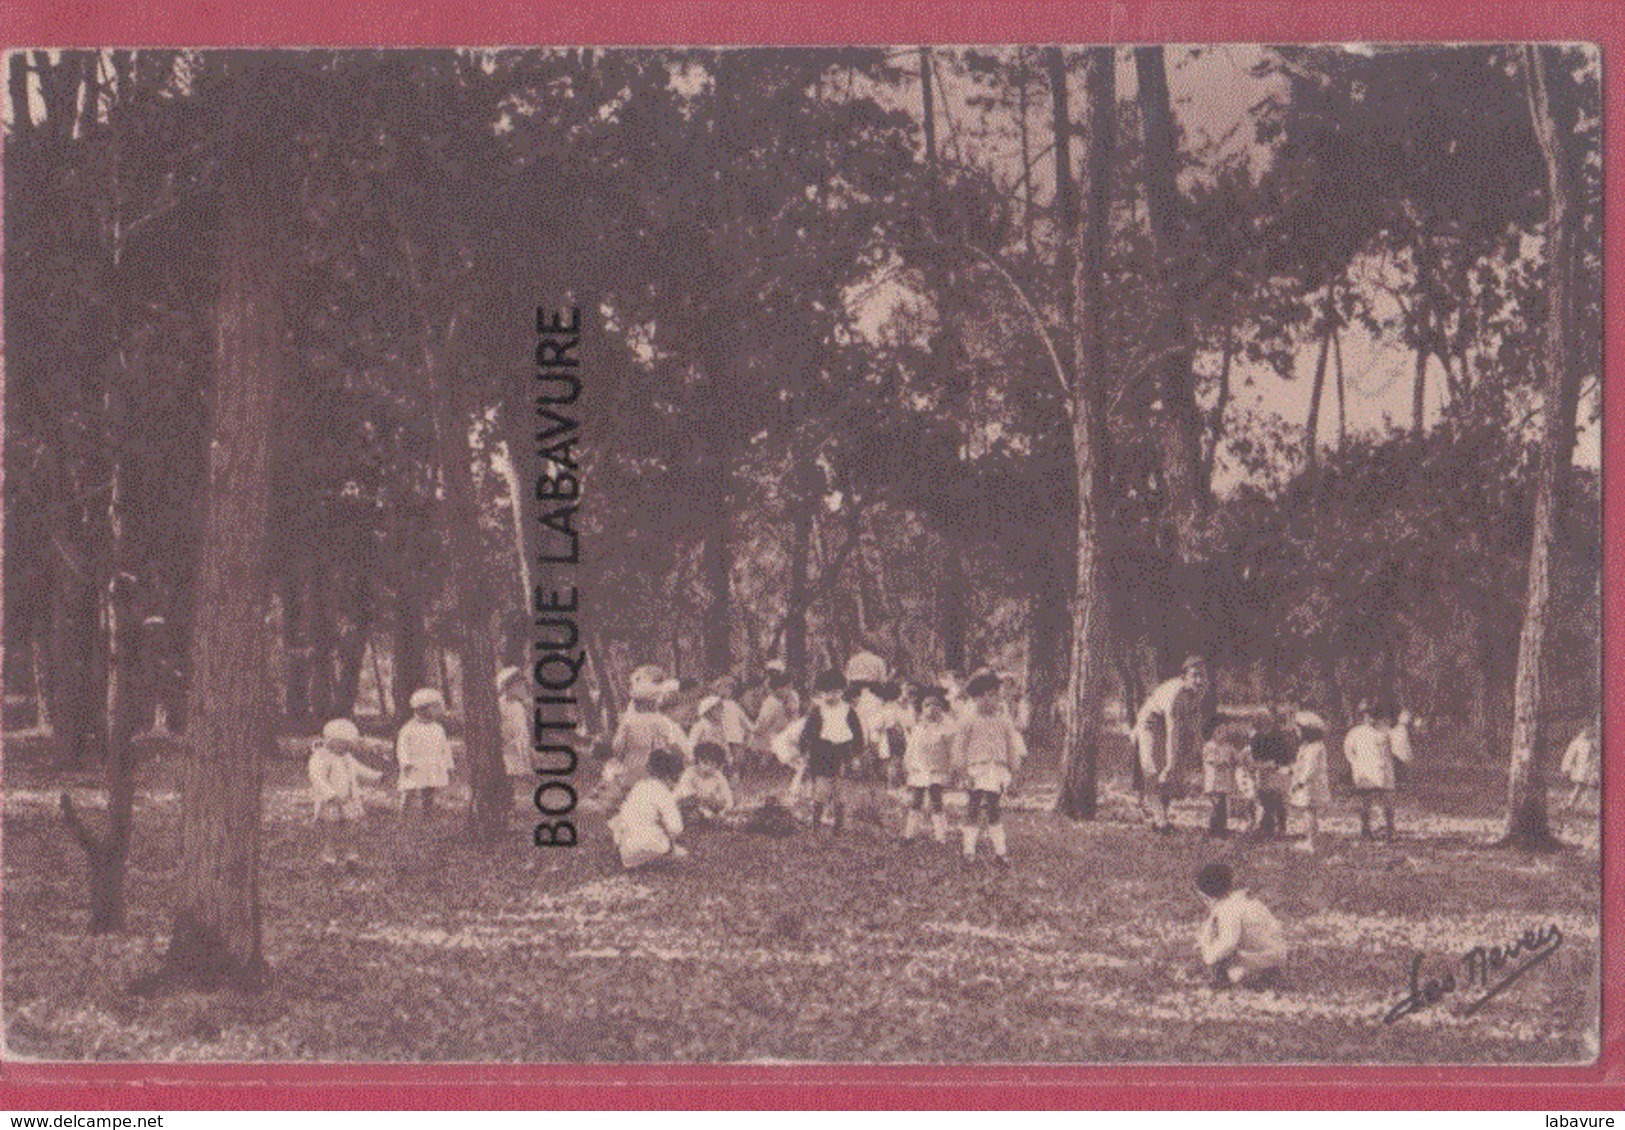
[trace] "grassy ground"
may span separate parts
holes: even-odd
[[[60,789],[94,786],[45,768],[39,751],[7,742],[4,823],[4,1010],[7,1057],[40,1059],[597,1061],[1574,1062],[1596,1054],[1599,874],[1594,816],[1563,825],[1574,846],[1557,856],[1527,857],[1486,847],[1494,822],[1460,794],[1465,771],[1438,775],[1451,790],[1413,782],[1396,843],[1361,843],[1345,810],[1323,855],[1312,858],[1280,844],[1210,843],[1197,830],[1206,806],[1187,803],[1178,836],[1154,838],[1135,822],[1115,781],[1101,821],[1073,826],[1043,811],[1051,793],[1033,784],[1007,819],[1015,867],[1007,874],[926,843],[898,844],[895,805],[880,828],[776,840],[729,829],[691,836],[692,858],[675,870],[624,875],[613,862],[601,818],[588,818],[580,850],[535,850],[522,826],[496,851],[478,851],[461,839],[461,811],[443,813],[429,830],[403,836],[381,790],[361,830],[364,869],[342,877],[320,867],[296,759],[271,766],[266,803],[263,931],[275,982],[265,994],[136,998],[126,988],[160,956],[179,843],[173,760],[159,755],[143,768],[129,881],[130,931],[118,937],[87,938],[83,862],[55,808]],[[1214,993],[1193,966],[1192,938],[1203,911],[1190,876],[1211,859],[1222,858],[1285,919],[1296,950],[1281,990]],[[1462,992],[1389,1025],[1382,1015],[1405,994],[1412,955],[1425,954],[1424,975],[1437,975],[1474,945],[1503,943],[1553,922],[1564,932],[1560,949],[1470,1018],[1458,1014],[1478,993]]]

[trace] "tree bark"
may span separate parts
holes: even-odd
[[[968,586],[961,549],[951,532],[945,531],[943,537],[942,587],[939,595],[940,621],[944,666],[946,670],[962,672],[966,671],[966,650]]]
[[[1313,380],[1306,429],[1305,444],[1306,464],[1312,470],[1318,467],[1318,436],[1320,413],[1332,335],[1332,322],[1328,312],[1322,331]]]
[[[1413,383],[1412,412],[1412,436],[1418,439],[1422,438],[1424,427],[1425,396],[1429,350],[1425,347],[1420,347],[1416,350]]]
[[[1519,640],[1515,679],[1506,843],[1528,850],[1555,845],[1548,821],[1545,742],[1541,722],[1544,692],[1542,674],[1551,595],[1551,577],[1565,480],[1569,477],[1575,443],[1578,376],[1571,348],[1574,288],[1573,171],[1566,141],[1554,114],[1551,84],[1561,58],[1559,48],[1524,47],[1524,74],[1533,124],[1547,171],[1548,209],[1545,237],[1549,310],[1542,350],[1545,371],[1542,383],[1543,420],[1525,608]]]
[[[1174,273],[1182,242],[1181,201],[1177,185],[1177,128],[1171,107],[1162,46],[1135,48],[1134,52],[1142,118],[1144,122],[1146,197],[1159,283],[1166,309],[1158,344],[1168,351],[1166,359],[1158,365],[1164,425],[1158,429],[1162,468],[1167,487],[1169,508],[1181,558],[1188,563],[1199,559],[1201,527],[1208,510],[1208,483],[1204,480],[1201,456],[1201,419],[1194,392],[1190,303]]]
[[[231,986],[258,991],[269,974],[262,952],[259,896],[261,820],[261,755],[271,742],[265,611],[268,588],[268,525],[273,420],[284,365],[279,273],[274,258],[278,228],[271,216],[264,143],[240,125],[222,165],[221,288],[216,323],[216,379],[211,414],[205,517],[199,546],[187,752],[182,775],[182,854],[172,933],[162,968],[145,986],[186,985],[209,989]],[[251,108],[258,84],[244,74],[238,104]]]
[[[732,605],[731,598],[732,548],[731,539],[731,518],[728,501],[729,470],[719,459],[708,468],[709,485],[704,490],[709,509],[702,541],[702,574],[711,599],[704,616],[702,629],[706,671],[709,676],[716,676],[728,672],[732,665],[731,640]]]
[[[1078,237],[1082,251],[1074,266],[1070,252],[1063,251],[1059,264],[1069,276],[1076,269],[1075,306],[1063,310],[1073,364],[1069,382],[1073,442],[1076,464],[1078,511],[1075,592],[1072,609],[1072,640],[1069,684],[1063,711],[1064,733],[1058,810],[1075,821],[1096,816],[1101,706],[1109,663],[1103,527],[1105,486],[1099,462],[1104,443],[1106,351],[1103,282],[1109,215],[1109,164],[1114,145],[1115,89],[1115,48],[1097,48],[1090,51],[1088,71],[1089,124],[1087,217],[1079,239],[1077,202],[1066,140],[1070,132],[1065,67],[1061,48],[1051,47],[1046,53],[1053,93],[1057,143],[1057,204],[1061,227],[1059,245],[1064,250]]]

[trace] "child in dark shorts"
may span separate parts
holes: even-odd
[[[822,826],[824,807],[832,809],[833,829],[839,832],[844,820],[844,808],[840,788],[840,780],[846,767],[862,750],[863,732],[857,713],[844,699],[845,681],[837,671],[825,671],[818,676],[814,685],[814,701],[801,734],[801,746],[807,762],[806,777],[810,784],[813,803],[812,823],[815,828]]]

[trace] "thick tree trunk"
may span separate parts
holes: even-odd
[[[204,521],[199,546],[187,752],[182,775],[182,853],[171,940],[161,971],[146,984],[260,989],[269,973],[262,953],[259,895],[261,819],[261,755],[271,742],[265,608],[268,591],[268,524],[273,420],[284,365],[279,280],[273,259],[277,228],[268,213],[271,195],[264,186],[263,146],[245,130],[236,137],[222,169],[221,276]],[[240,101],[250,106],[253,91],[243,90]]]
[[[447,402],[457,384],[454,380],[431,381],[431,393],[437,399],[436,435],[447,490],[443,519],[453,565],[464,725],[465,763],[472,793],[468,827],[475,840],[492,841],[503,836],[512,805],[502,760],[499,713],[495,683],[497,643],[494,622],[496,603],[485,559],[478,498],[472,472],[473,454],[465,438],[468,429],[463,412]]]
[[[1540,726],[1544,693],[1542,677],[1551,592],[1551,579],[1564,482],[1570,473],[1575,439],[1578,378],[1571,348],[1574,284],[1573,175],[1567,146],[1553,110],[1551,82],[1560,81],[1559,49],[1525,46],[1523,60],[1532,120],[1547,169],[1548,209],[1545,238],[1549,310],[1543,344],[1542,439],[1534,508],[1531,551],[1524,616],[1519,640],[1515,679],[1506,843],[1525,849],[1546,848],[1556,843],[1548,825],[1545,739]]]
[[[1174,271],[1182,239],[1181,201],[1176,180],[1178,160],[1177,127],[1171,107],[1162,46],[1136,48],[1134,52],[1142,119],[1144,123],[1146,198],[1165,316],[1156,344],[1168,354],[1157,366],[1165,425],[1158,429],[1162,469],[1167,486],[1169,509],[1182,559],[1189,562],[1200,558],[1200,531],[1208,509],[1208,489],[1201,459],[1201,419],[1194,392],[1190,301]]]
[[[1106,46],[1089,52],[1088,82],[1090,138],[1087,160],[1088,208],[1080,239],[1075,307],[1063,311],[1074,363],[1070,379],[1072,430],[1076,463],[1078,508],[1075,597],[1073,602],[1070,677],[1063,718],[1065,731],[1058,810],[1074,820],[1094,818],[1098,804],[1097,775],[1102,724],[1101,709],[1109,662],[1103,528],[1105,487],[1099,463],[1105,432],[1104,389],[1106,355],[1103,280],[1109,212],[1108,166],[1114,146],[1115,86],[1115,49]],[[1057,198],[1060,221],[1060,247],[1066,249],[1078,234],[1077,203],[1065,138],[1070,134],[1064,61],[1059,47],[1047,49],[1057,135]],[[1070,274],[1074,266],[1070,252],[1062,253],[1060,265]]]

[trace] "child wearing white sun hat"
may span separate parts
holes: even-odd
[[[439,717],[445,710],[444,697],[434,688],[420,688],[411,695],[409,703],[414,715],[401,728],[397,736],[395,750],[399,771],[397,782],[403,814],[411,807],[412,797],[417,798],[419,808],[426,814],[433,809],[436,790],[447,787],[453,760],[449,739]]]
[[[358,760],[355,755],[364,745],[357,725],[347,718],[330,720],[313,746],[307,767],[313,807],[312,819],[320,828],[322,843],[322,862],[327,865],[338,864],[337,845],[343,841],[345,865],[354,866],[359,862],[350,829],[364,814],[360,784],[379,780],[383,774]]]

